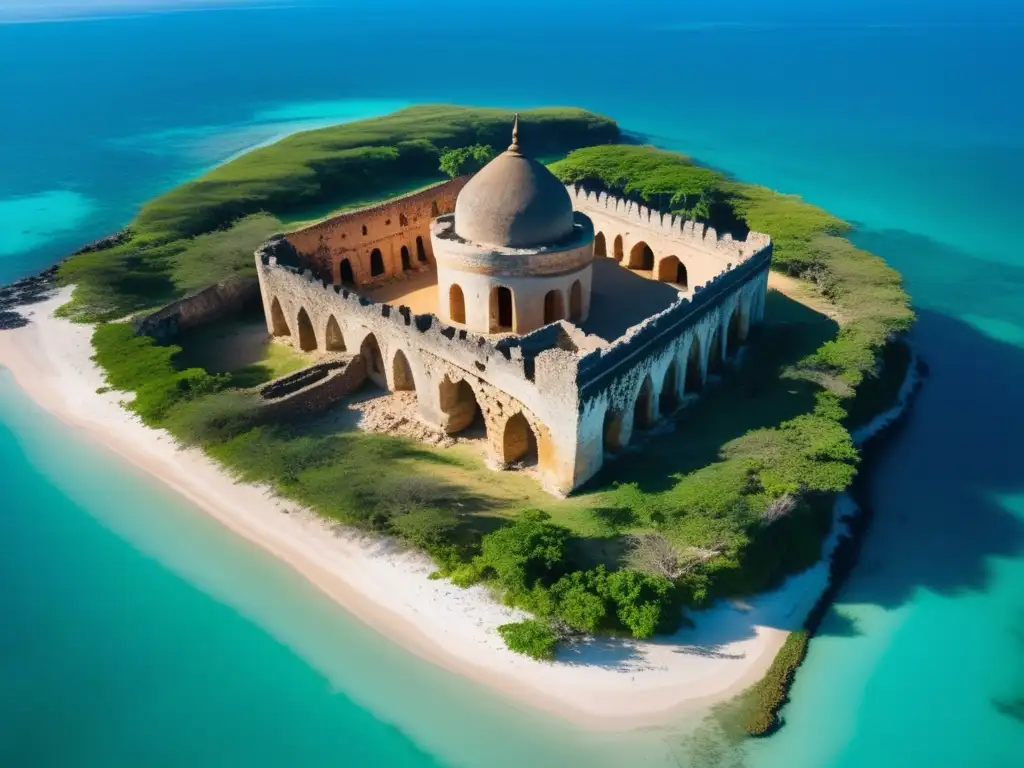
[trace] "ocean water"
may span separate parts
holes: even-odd
[[[849,2],[824,10],[809,2],[697,4],[652,0],[639,8],[608,0],[550,5],[531,0],[485,12],[465,0],[427,9],[404,0],[122,15],[95,7],[91,19],[0,25],[0,100],[11,108],[0,122],[0,282],[41,269],[73,247],[126,223],[141,201],[246,148],[292,130],[382,113],[405,104],[440,101],[513,106],[576,104],[612,115],[625,128],[750,181],[800,195],[857,224],[856,240],[902,270],[921,317],[913,337],[932,372],[912,414],[870,471],[875,521],[861,560],[800,671],[781,733],[727,753],[680,731],[590,735],[508,704],[379,640],[273,561],[34,410],[6,377],[0,377],[0,456],[7,485],[0,527],[0,764],[162,764],[613,765],[745,764],[751,766],[1000,766],[1024,763],[1024,723],[1007,713],[1024,697],[1024,425],[1024,262],[1016,230],[1024,197],[1024,67],[1017,53],[1024,12],[1009,2]]]

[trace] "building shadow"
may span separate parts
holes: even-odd
[[[680,293],[678,289],[667,283],[645,278],[621,266],[612,258],[596,258],[593,263],[593,271],[590,312],[587,320],[579,326],[587,333],[611,342],[623,335],[627,330],[666,309],[679,299]]]

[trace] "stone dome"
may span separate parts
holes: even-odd
[[[528,248],[557,243],[570,235],[574,229],[574,218],[571,198],[563,185],[544,165],[520,153],[518,143],[518,115],[513,130],[513,141],[508,150],[491,161],[468,182],[457,197],[454,214],[455,233],[463,239],[484,245],[514,248]]]

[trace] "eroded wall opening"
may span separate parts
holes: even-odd
[[[684,394],[694,394],[700,392],[703,384],[701,374],[701,360],[699,344],[695,337],[691,343],[689,352],[687,357],[686,372],[684,387]]]
[[[332,315],[328,321],[325,334],[325,346],[327,351],[338,352],[346,351],[346,346],[340,326],[336,318]]]
[[[290,336],[290,330],[278,298],[275,297],[271,303],[271,314],[272,336]]]
[[[398,350],[395,355],[392,368],[393,380],[393,387],[395,391],[415,391],[416,387],[411,367],[406,356],[402,350]]]
[[[570,291],[569,310],[569,319],[575,321],[582,319],[582,283],[578,280],[572,284]]]
[[[300,308],[297,317],[298,340],[300,349],[304,351],[312,351],[317,349],[317,342],[314,329],[308,314],[304,308]]]
[[[360,347],[360,354],[364,361],[368,377],[373,383],[382,388],[386,389],[387,385],[382,354],[378,341],[373,333],[370,333],[363,341]]]
[[[605,414],[603,426],[603,448],[604,452],[615,452],[621,449],[622,445],[621,439],[622,417],[618,411],[610,409]]]
[[[354,287],[356,283],[351,263],[349,259],[343,259],[340,263],[339,269],[340,283],[344,286],[350,286]]]
[[[490,300],[490,332],[505,332],[513,330],[513,295],[510,288],[503,286],[492,288]]]
[[[661,390],[659,401],[659,411],[663,414],[669,414],[675,411],[678,406],[678,366],[674,359],[666,371]]]
[[[676,256],[668,256],[659,263],[657,276],[659,281],[674,283],[684,288],[688,288],[688,280],[686,268]]]
[[[502,443],[502,459],[505,464],[520,462],[526,465],[535,465],[538,461],[537,438],[525,416],[520,411],[510,418],[506,423]]]
[[[721,373],[723,365],[721,337],[721,330],[717,326],[709,344],[707,371],[707,375],[717,375]]]
[[[644,429],[648,428],[652,425],[654,420],[653,409],[653,385],[650,376],[646,376],[637,396],[634,408],[634,429]]]
[[[645,271],[653,270],[655,257],[653,251],[646,242],[640,241],[631,248],[628,265],[630,269]]]
[[[403,245],[401,248],[401,263],[403,271],[408,271],[412,269],[410,252],[407,246]]]
[[[607,251],[606,240],[603,232],[599,232],[595,235],[594,244],[594,253],[595,257],[607,257]]]
[[[735,307],[731,315],[726,336],[726,354],[729,359],[733,358],[737,353],[742,343],[741,332],[741,314],[739,308]]]
[[[471,386],[464,380],[453,382],[446,376],[440,385],[439,392],[440,408],[446,416],[444,427],[447,434],[455,434],[468,430],[477,431],[481,429],[486,436],[486,427],[474,392]]]
[[[552,323],[564,318],[563,297],[561,290],[551,290],[545,295],[544,302],[544,324]]]
[[[422,236],[417,236],[416,241],[416,250],[417,260],[422,263],[427,263],[428,260]]]
[[[374,248],[371,252],[370,256],[371,268],[371,278],[385,274],[385,268],[382,253],[379,248]]]
[[[466,322],[465,301],[464,294],[461,288],[458,284],[451,284],[449,291],[449,316],[453,322],[464,324]]]

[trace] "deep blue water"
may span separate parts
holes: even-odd
[[[141,201],[250,145],[299,127],[384,112],[407,103],[438,101],[515,106],[574,104],[610,114],[626,128],[749,180],[804,197],[859,225],[856,240],[903,271],[921,318],[913,337],[933,371],[915,411],[872,474],[876,522],[859,565],[798,678],[782,733],[742,749],[749,766],[1002,765],[1024,762],[1024,726],[994,704],[1024,697],[1024,476],[1019,436],[1024,433],[1024,257],[1016,240],[1024,174],[1024,67],[1018,54],[1024,11],[1000,2],[840,3],[830,11],[792,0],[768,8],[732,1],[714,5],[653,0],[643,5],[572,0],[555,7],[530,0],[484,12],[465,0],[430,8],[391,0],[355,10],[330,3],[258,10],[236,9],[0,26],[0,209],[0,281],[38,270],[75,246],[125,224]],[[7,379],[0,378],[0,455],[7,487],[0,528],[0,764],[323,764],[450,765],[663,764],[679,754],[679,735],[588,736],[520,711],[381,642],[262,555],[32,411]]]

